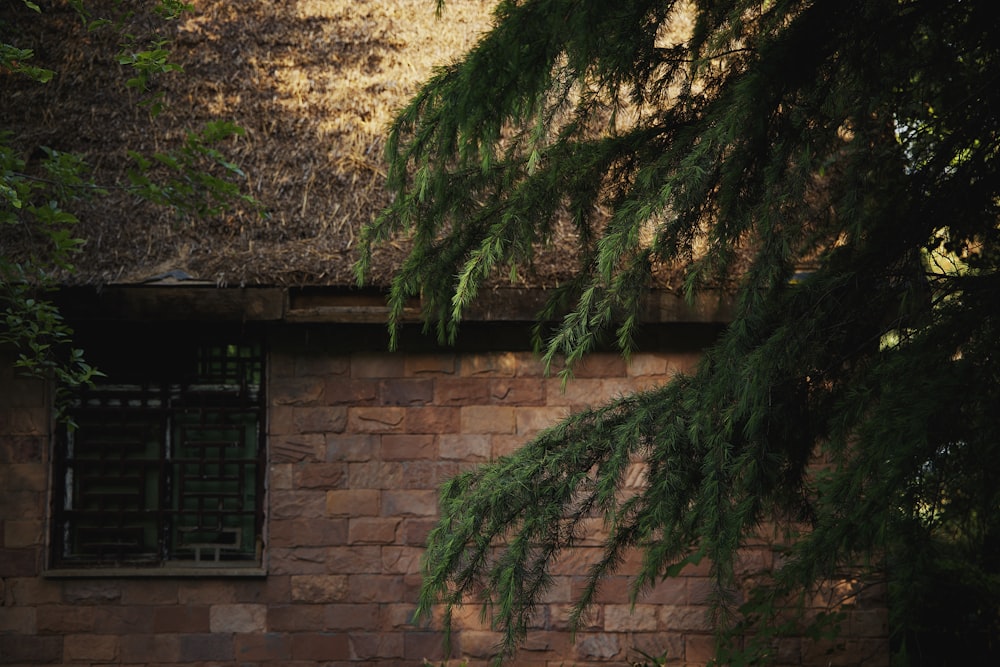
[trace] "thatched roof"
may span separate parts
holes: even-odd
[[[489,24],[492,0],[448,0],[442,17],[436,17],[434,0],[299,0],[279,3],[194,0],[194,11],[171,24],[134,20],[127,30],[143,37],[157,31],[173,42],[173,58],[186,72],[159,76],[153,89],[163,92],[166,109],[151,126],[123,85],[125,71],[115,63],[115,33],[107,30],[90,33],[65,2],[43,3],[41,18],[17,3],[4,3],[0,18],[16,44],[36,50],[36,63],[57,70],[55,79],[44,87],[0,75],[4,99],[0,107],[0,128],[10,129],[26,152],[39,145],[82,152],[97,169],[97,181],[109,185],[123,176],[129,148],[148,153],[179,144],[188,129],[198,129],[213,118],[231,119],[246,130],[246,136],[225,146],[247,174],[249,190],[271,214],[263,219],[246,209],[209,220],[185,219],[117,192],[80,207],[77,233],[88,241],[70,282],[80,284],[136,283],[173,271],[220,285],[351,285],[357,233],[384,205],[382,150],[384,131],[395,109],[404,103],[434,67],[460,55]],[[384,281],[401,252],[386,247],[377,263],[376,280]],[[9,252],[19,241],[0,229]]]

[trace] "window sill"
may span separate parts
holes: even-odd
[[[164,566],[162,567],[108,567],[47,569],[42,574],[43,578],[56,579],[85,578],[252,578],[267,577],[267,568],[259,566],[206,567],[186,566]]]

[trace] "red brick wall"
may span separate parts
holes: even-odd
[[[247,664],[305,666],[362,664],[419,665],[422,661],[465,658],[477,665],[489,656],[497,638],[478,623],[478,609],[460,615],[453,656],[443,656],[438,629],[411,622],[418,588],[421,545],[436,515],[436,486],[459,470],[507,453],[534,433],[571,411],[626,391],[658,383],[696,362],[693,352],[638,354],[629,366],[616,355],[594,355],[564,390],[559,379],[546,378],[538,361],[528,352],[386,354],[343,350],[337,337],[292,329],[274,336],[269,365],[268,577],[261,579],[57,579],[41,577],[47,488],[47,396],[41,383],[18,380],[4,363],[0,375],[0,664],[179,665]],[[703,601],[709,585],[703,569],[662,584],[632,609],[627,596],[627,571],[606,583],[587,626],[571,641],[565,621],[588,560],[597,554],[596,539],[557,564],[554,584],[526,645],[513,662],[518,665],[625,665],[646,655],[666,654],[672,664],[701,665],[709,658],[711,646]],[[850,617],[853,662],[866,655],[885,661],[885,616],[876,609]],[[803,639],[782,645],[782,664],[827,664],[830,658]],[[769,565],[770,551],[747,552],[756,565]]]

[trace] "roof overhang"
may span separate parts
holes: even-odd
[[[64,288],[57,299],[69,317],[88,319],[155,320],[198,320],[210,322],[238,321],[308,323],[367,324],[385,323],[389,313],[384,294],[375,290],[311,287],[219,287],[208,284],[112,285],[98,289],[85,287]],[[732,319],[733,298],[721,293],[702,293],[691,302],[669,291],[652,291],[644,297],[642,322],[661,324],[677,323],[726,324]],[[463,313],[463,322],[534,322],[550,292],[544,289],[503,288],[482,290],[474,304]],[[417,322],[420,318],[420,299],[413,299],[404,312],[404,322]]]

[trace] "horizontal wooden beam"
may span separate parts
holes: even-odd
[[[273,287],[218,287],[211,285],[161,285],[109,286],[99,290],[91,288],[66,288],[57,299],[68,317],[87,319],[164,320],[241,321],[307,323],[377,324],[385,322],[389,314],[384,295],[377,292],[339,289]],[[703,293],[691,303],[672,292],[652,291],[645,297],[641,319],[648,323],[680,323],[725,324],[732,320],[733,300],[722,293]],[[550,293],[541,289],[492,289],[483,291],[462,316],[465,322],[534,322]],[[415,298],[404,310],[403,322],[417,322],[420,318],[420,302]]]

